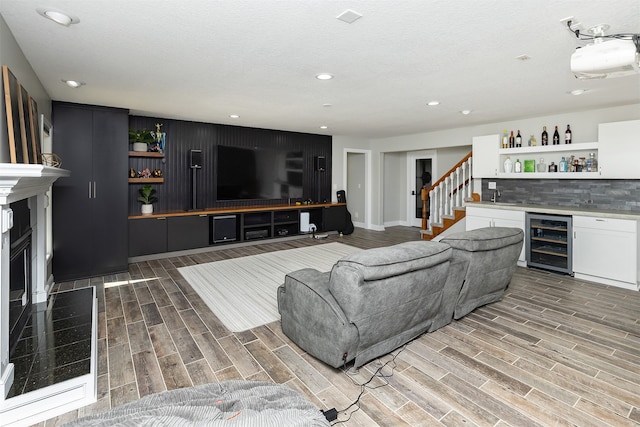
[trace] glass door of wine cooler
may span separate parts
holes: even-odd
[[[572,274],[572,244],[571,217],[567,216],[532,214],[527,214],[526,220],[528,233],[526,242],[527,260],[527,265],[529,266],[542,268],[568,274]]]

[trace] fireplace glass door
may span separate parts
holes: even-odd
[[[11,245],[10,268],[10,291],[9,314],[9,344],[10,354],[12,353],[31,312],[31,297],[32,293],[31,286],[31,229]]]

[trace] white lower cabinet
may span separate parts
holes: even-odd
[[[638,290],[638,222],[634,220],[617,219],[596,217],[573,216],[573,269],[575,277],[605,284]]]
[[[482,207],[467,206],[465,219],[466,221],[466,231],[487,227],[504,227],[521,228],[524,233],[525,225],[525,212],[505,209],[481,208]],[[518,265],[526,267],[525,246],[524,243],[518,261]]]

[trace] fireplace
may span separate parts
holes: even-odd
[[[32,260],[32,232],[29,206],[27,199],[12,203],[10,207],[13,213],[13,226],[10,232],[10,256],[9,273],[10,277],[9,308],[9,355],[11,356],[20,337],[31,312],[33,287]]]

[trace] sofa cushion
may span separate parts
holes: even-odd
[[[440,241],[449,245],[453,248],[472,252],[493,250],[516,244],[522,241],[523,237],[523,231],[517,228],[499,227],[487,227],[474,230],[451,234]]]
[[[413,241],[387,247],[370,249],[354,253],[341,258],[335,266],[348,266],[356,270],[360,271],[365,281],[377,280],[431,267],[447,260],[451,257],[451,250],[449,246],[443,243],[428,241]]]

